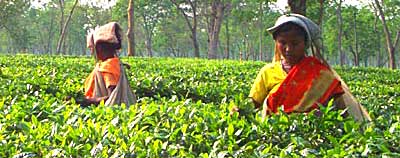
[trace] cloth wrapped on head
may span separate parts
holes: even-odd
[[[278,18],[274,26],[270,28],[267,29],[268,32],[272,34],[276,31],[284,24],[290,22],[297,24],[305,30],[307,35],[306,47],[308,48],[312,45],[320,49],[322,49],[322,41],[321,32],[319,26],[313,22],[313,21],[302,15],[298,14],[290,13],[292,14],[283,15]]]
[[[88,33],[87,40],[87,47],[91,49],[93,49],[96,44],[100,42],[104,42],[111,43],[119,45],[116,49],[120,49],[121,45],[122,37],[122,30],[119,24],[115,22],[111,22],[99,27],[96,27],[94,31]]]

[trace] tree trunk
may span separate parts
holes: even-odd
[[[190,5],[193,11],[193,24],[191,28],[192,35],[191,37],[193,42],[193,46],[195,50],[194,52],[194,56],[196,57],[200,57],[200,53],[199,46],[197,38],[197,16],[198,18],[197,13],[197,1],[193,1],[193,2],[189,0],[186,1],[190,4]]]
[[[169,46],[170,54],[172,54],[173,57],[180,57],[177,55],[180,55],[176,53],[176,48],[175,50],[174,45],[171,45]]]
[[[225,26],[226,36],[226,46],[225,55],[226,59],[229,59],[230,57],[230,46],[229,48],[230,44],[230,39],[229,28],[228,24],[229,26],[229,22],[227,18],[225,21],[226,22]]]
[[[222,10],[223,8],[221,2],[217,1],[213,1],[212,4],[211,15],[210,19],[210,23],[208,35],[209,40],[208,47],[208,57],[209,59],[213,59],[217,58],[218,38],[220,37],[218,36],[219,32],[220,24],[222,20],[221,14],[223,14]],[[219,23],[219,27],[218,25]]]
[[[382,48],[381,43],[381,36],[380,38],[381,34],[380,35],[378,31],[377,36],[378,38],[379,36],[378,40],[379,38],[378,46],[379,50],[378,51],[378,60],[377,65],[379,68],[382,64],[382,56],[381,49],[382,51],[381,46]]]
[[[13,53],[12,50],[13,43],[11,38],[8,38],[7,51],[8,54],[12,54]]]
[[[194,56],[196,57],[200,57],[200,51],[198,42],[197,37],[197,30],[196,32],[197,26],[195,26],[192,30],[191,33],[192,31],[192,35],[191,37],[193,42],[191,43],[193,43],[194,51]],[[197,25],[197,21],[196,24]]]
[[[52,29],[53,31],[54,16],[51,18],[51,20],[49,28],[49,33],[47,45],[46,52],[47,53],[50,55],[53,53],[52,50],[53,33]]]
[[[353,57],[353,62],[354,66],[359,66],[359,63],[358,54],[352,46],[350,44],[349,48],[351,53],[352,53]]]
[[[394,43],[392,43],[391,34],[386,23],[385,16],[381,6],[378,0],[375,0],[376,8],[379,13],[381,21],[382,21],[384,31],[386,38],[386,42],[387,48],[389,55],[389,67],[392,69],[396,69],[395,56],[395,54],[394,54],[396,46],[397,46],[400,35],[400,31],[398,32],[395,40]]]
[[[345,62],[345,55],[342,48],[342,43],[343,23],[341,11],[342,4],[342,0],[339,0],[337,11],[336,14],[337,12],[338,26],[338,49],[340,57],[340,65],[343,66],[344,66]]]
[[[81,44],[81,55],[84,56],[86,55],[86,44]],[[82,39],[83,42],[85,39]]]
[[[377,57],[376,66],[379,67],[382,65],[381,62],[382,58],[381,60],[382,57],[381,52],[381,35],[380,33],[376,28],[375,26],[375,30],[374,30],[377,37],[378,37],[378,42],[377,40],[378,46]]]
[[[262,61],[263,59],[263,10],[264,12],[263,7],[263,2],[260,2],[259,5],[259,29],[260,27],[259,36],[259,60]]]
[[[357,18],[357,12],[354,12],[353,15],[353,22],[354,26],[353,24],[354,34],[354,43],[355,47],[354,54],[354,62],[355,66],[359,66],[359,55],[358,44],[357,29],[357,21],[356,16]]]
[[[61,44],[62,47],[60,52],[63,54],[68,53],[66,50],[67,50],[68,44],[65,39],[69,36],[67,36],[69,31],[70,30],[66,29],[64,35],[65,33],[64,39],[63,37],[63,42]]]
[[[249,45],[251,46],[250,49],[251,55],[252,53],[253,60],[256,60],[257,56],[254,49],[253,45]]]
[[[144,25],[143,25],[145,33],[145,44],[147,52],[149,57],[153,57],[152,46],[152,35],[153,37],[152,29],[153,27],[150,26],[145,22]],[[147,19],[145,14],[142,14],[142,16],[144,20],[145,21],[146,21],[149,19]]]
[[[288,5],[290,9],[291,12],[294,13],[300,14],[302,15],[306,15],[306,0],[288,0]]]
[[[319,0],[320,6],[319,11],[319,15],[318,24],[320,27],[322,33],[322,27],[323,29],[322,25],[323,21],[324,5],[323,5],[325,0]]]
[[[355,55],[354,57],[356,58],[354,58],[355,66],[359,67],[360,63],[359,62],[359,54],[356,50]]]
[[[128,41],[128,51],[127,55],[130,56],[135,56],[135,46],[134,29],[134,0],[129,0],[129,5],[127,10],[128,14],[128,29],[127,33]]]
[[[192,26],[188,25],[189,26],[191,30],[192,35],[191,36],[192,41],[194,49],[194,56],[196,57],[200,57],[200,53],[199,46],[197,38],[197,7],[197,3],[198,2],[194,1],[187,0],[187,1],[190,5],[193,11],[193,24]],[[185,13],[186,17],[187,23],[190,24],[187,17],[188,17]]]
[[[147,53],[149,57],[153,57],[153,56],[152,41],[151,40],[152,38],[150,37],[152,36],[148,34],[146,37],[145,46],[146,44]]]
[[[59,33],[61,37],[61,35],[63,30],[64,24],[64,0],[59,0],[60,10],[61,14],[60,12],[61,17],[60,18],[60,26],[59,26],[60,28]]]
[[[57,53],[59,54],[61,50],[61,49],[64,39],[66,32],[66,30],[70,21],[74,10],[78,2],[78,0],[75,0],[75,2],[71,10],[67,20],[63,27],[62,32],[57,45]]]
[[[152,41],[151,37],[148,36],[147,35],[145,44],[148,54],[149,57],[153,57],[152,46]]]
[[[219,41],[219,34],[224,14],[225,10],[230,10],[231,4],[230,2],[226,2],[226,4],[220,1],[220,0],[216,0],[212,2],[211,11],[211,15],[209,24],[208,29],[208,58],[211,59],[215,59],[217,58],[217,54]]]
[[[377,54],[376,65],[374,66],[380,67],[381,65],[381,57],[382,59],[381,54],[381,34],[378,30],[377,27],[377,23],[379,22],[377,22],[379,18],[378,14],[376,10],[376,8],[373,4],[372,2],[372,6],[370,3],[370,7],[374,9],[374,33],[375,33],[377,38],[378,38],[377,42],[378,46],[378,51],[375,53]]]

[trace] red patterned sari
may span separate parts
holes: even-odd
[[[324,105],[332,98],[337,96],[343,94],[344,92],[338,79],[334,75],[329,68],[322,63],[316,58],[311,57],[306,57],[293,67],[290,71],[285,79],[281,84],[277,91],[269,95],[265,102],[267,107],[266,110],[267,114],[273,113],[277,113],[280,106],[283,106],[284,112],[288,113],[297,112],[308,112],[319,107],[317,106],[320,104]]]

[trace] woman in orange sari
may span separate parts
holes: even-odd
[[[94,69],[86,79],[84,84],[85,94],[85,98],[77,102],[82,106],[87,106],[92,104],[96,105],[103,101],[104,101],[106,105],[124,103],[128,105],[136,103],[136,98],[129,86],[129,83],[126,77],[123,66],[119,59],[117,52],[121,48],[122,34],[122,30],[118,23],[114,22],[109,23],[97,28],[87,36],[87,45],[96,58],[96,65]]]
[[[297,113],[308,112],[319,108],[320,105],[326,105],[331,99],[335,100],[335,109],[346,109],[346,103],[352,103],[365,113],[365,110],[361,106],[349,92],[346,85],[342,83],[340,78],[336,73],[319,54],[319,50],[322,49],[320,31],[317,25],[309,19],[301,15],[294,14],[280,16],[274,26],[267,30],[272,34],[275,41],[275,56],[273,62],[264,66],[258,74],[254,82],[249,95],[256,108],[264,107],[262,113],[266,116],[274,113],[278,113],[278,109],[282,106],[285,113]],[[307,56],[307,49],[312,50],[313,56]],[[369,120],[369,116],[363,116],[369,114],[361,114],[362,119]],[[355,108],[351,108],[350,112],[352,113]],[[360,119],[358,116],[356,119]]]

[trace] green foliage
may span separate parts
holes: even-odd
[[[127,70],[131,85],[139,99],[139,103],[128,108],[116,106],[106,107],[102,104],[96,107],[80,108],[74,100],[64,101],[65,96],[73,94],[73,98],[83,95],[82,86],[85,78],[93,67],[93,60],[88,58],[16,55],[18,56],[0,56],[0,157],[158,157],[268,157],[272,156],[289,157],[342,157],[346,156],[365,157],[373,157],[381,155],[398,157],[400,152],[400,111],[398,106],[400,102],[399,71],[373,68],[346,68],[338,69],[338,73],[346,80],[356,96],[369,111],[374,121],[370,124],[358,124],[350,118],[342,118],[339,111],[330,111],[329,107],[321,107],[322,116],[318,117],[312,113],[307,114],[273,115],[263,120],[259,114],[229,115],[229,109],[233,106],[252,108],[246,100],[251,84],[263,62],[214,61],[198,59],[143,58],[122,59],[133,67]]]
[[[61,10],[58,0],[40,1],[44,6],[37,8],[33,7],[33,1],[23,0],[2,0],[0,4],[0,45],[0,51],[8,53],[31,52],[38,54],[53,54],[60,34],[62,21]],[[282,10],[278,10],[271,5],[277,0],[231,0],[230,12],[225,12],[219,36],[218,57],[224,57],[229,49],[229,59],[239,59],[241,52],[243,59],[270,61],[274,50],[274,41],[265,30],[273,25],[277,18],[282,14]],[[135,14],[134,18],[135,22],[134,30],[137,56],[147,56],[150,45],[154,56],[192,57],[193,49],[190,31],[183,16],[169,0],[136,0],[134,4]],[[372,8],[368,5],[352,6],[342,3],[343,27],[342,46],[345,56],[345,64],[354,65],[354,58],[358,57],[360,65],[384,67],[388,56],[385,44],[386,43],[381,22]],[[111,4],[115,1],[83,1],[78,4],[70,21],[65,40],[64,52],[75,55],[85,54],[86,50],[85,41],[87,30],[111,21],[117,21],[123,27],[124,33],[127,29],[127,14],[128,0],[118,0],[115,5],[110,8],[102,8],[102,4]],[[338,46],[337,0],[330,0],[323,3],[322,29],[324,45],[324,56],[330,60],[332,64],[339,64]],[[197,37],[201,58],[207,57],[208,45],[208,23],[210,4],[211,0],[197,2]],[[392,38],[395,39],[400,21],[400,17],[398,13],[400,9],[398,0],[385,0],[382,5]],[[320,19],[320,4],[318,0],[308,0],[307,5],[307,16],[316,22]],[[74,0],[65,0],[64,13],[64,21],[71,8]],[[177,0],[189,15],[191,15],[191,8],[182,0]],[[122,51],[125,55],[127,40],[124,40]],[[356,22],[356,32],[353,27]],[[261,51],[262,59],[258,56]],[[357,13],[355,18],[353,13]],[[357,35],[357,45],[355,41]]]

